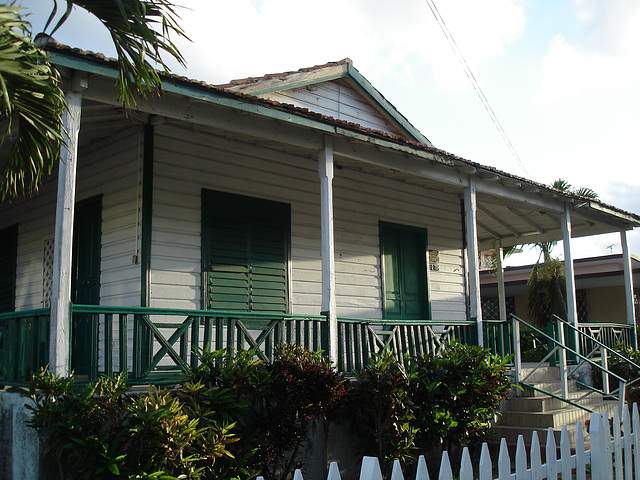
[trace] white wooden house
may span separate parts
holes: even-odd
[[[482,325],[478,276],[478,249],[545,240],[565,239],[565,258],[571,260],[570,237],[620,231],[628,265],[625,232],[640,225],[640,216],[493,169],[437,149],[346,60],[287,73],[237,81],[218,87],[176,76],[164,76],[163,97],[141,100],[136,110],[125,112],[116,97],[114,61],[92,53],[52,44],[52,62],[62,71],[71,108],[65,122],[71,138],[60,165],[35,195],[0,205],[0,309],[0,374],[4,383],[21,382],[28,370],[47,360],[57,373],[85,375],[129,369],[141,382],[194,362],[191,347],[242,345],[261,348],[267,356],[277,340],[299,341],[312,348],[325,348],[344,369],[354,369],[385,341],[413,354],[438,345],[438,335],[454,335],[481,342],[489,330]]]

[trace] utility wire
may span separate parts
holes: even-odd
[[[465,73],[472,85],[481,102],[486,110],[510,152],[526,176],[529,176],[528,172],[522,161],[518,155],[508,136],[503,128],[489,102],[481,88],[458,46],[453,36],[449,30],[444,20],[440,14],[434,0],[426,0],[429,7],[436,20],[449,44],[456,55]]]

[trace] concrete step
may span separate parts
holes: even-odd
[[[561,409],[568,406],[566,403],[559,399],[549,396],[537,396],[523,397],[512,397],[505,401],[501,407],[501,411],[533,412],[544,412]],[[588,408],[592,405],[597,405],[602,402],[602,398],[588,393],[576,392],[569,395],[570,399],[575,402]]]
[[[533,432],[536,431],[538,436],[538,440],[543,450],[547,440],[548,429],[539,429],[527,427],[515,427],[502,425],[498,425],[494,427],[496,434],[490,441],[499,442],[501,438],[505,439],[508,445],[516,446],[518,438],[521,434],[526,445],[531,445]],[[567,432],[571,446],[575,446],[576,434],[576,425],[571,426],[567,425]],[[551,429],[557,447],[559,450],[560,444],[561,429]],[[589,437],[587,428],[582,424],[582,431],[585,442],[585,447],[589,449]]]
[[[561,394],[561,385],[560,381],[555,381],[553,382],[537,382],[539,383],[526,382],[532,384],[539,389],[549,393],[557,394]],[[530,397],[543,396],[547,396],[547,394],[526,386],[523,386],[523,388],[521,396]],[[575,380],[568,380],[568,390],[571,392],[576,392],[580,391]]]
[[[499,420],[499,425],[504,425],[512,427],[527,427],[535,429],[545,429],[549,427],[560,430],[563,425],[572,426],[579,420],[583,424],[590,419],[590,413],[579,408],[568,405],[561,408],[544,411],[523,411],[511,410],[503,411]],[[602,401],[600,402],[594,402],[586,407],[601,414],[604,410],[612,411],[617,402],[613,401]]]
[[[560,371],[559,367],[553,367],[545,366],[536,368],[534,365],[526,364],[521,369],[521,379],[527,378],[527,383],[532,383],[552,382],[560,380]]]

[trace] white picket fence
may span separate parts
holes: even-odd
[[[482,445],[478,471],[474,472],[468,449],[464,449],[458,475],[454,476],[447,451],[443,453],[439,469],[438,480],[534,480],[572,480],[585,480],[589,478],[593,480],[640,480],[640,427],[640,418],[637,405],[633,403],[631,416],[627,405],[623,408],[622,422],[616,407],[612,417],[595,413],[591,416],[589,431],[590,449],[585,449],[585,442],[581,422],[576,423],[575,449],[573,454],[566,425],[562,427],[560,443],[560,456],[557,458],[557,445],[551,428],[547,431],[545,464],[542,461],[540,444],[536,431],[532,436],[529,452],[527,453],[523,436],[519,436],[516,448],[514,468],[508,451],[506,441],[502,438],[497,463],[497,477],[494,477],[494,464],[490,456],[487,444]],[[378,458],[373,457],[363,457],[359,480],[383,480]],[[419,456],[415,480],[430,480],[426,462],[423,456]],[[405,480],[400,463],[396,460],[389,480]],[[335,462],[330,464],[327,480],[342,480],[338,466]],[[295,470],[294,480],[304,480],[301,470]]]

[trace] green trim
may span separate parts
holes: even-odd
[[[0,313],[0,320],[16,319],[33,317],[46,315],[50,314],[50,308],[40,308],[36,309],[24,310],[13,312]],[[91,307],[96,308],[95,305]]]
[[[401,114],[394,107],[356,68],[349,64],[346,64],[346,69],[343,68],[339,73],[330,74],[320,77],[313,78],[302,81],[296,81],[279,85],[274,85],[263,89],[253,90],[249,94],[256,96],[304,87],[334,80],[347,79],[362,94],[371,101],[378,106],[379,110],[393,123],[401,129],[406,134],[414,140],[432,146],[431,142],[420,132]]]
[[[390,116],[393,121],[412,138],[416,141],[432,146],[428,138],[419,131],[401,114],[386,99],[356,68],[348,64],[348,71],[347,75],[359,88],[362,92],[382,108],[385,113]]]
[[[233,310],[200,310],[133,307],[111,306],[85,305],[72,305],[72,313],[79,313],[120,314],[147,315],[178,315],[198,317],[219,317],[246,318],[267,319],[280,318],[284,320],[306,320],[327,321],[326,317],[321,315],[307,315],[267,312],[231,311]],[[31,316],[42,313],[49,314],[49,309],[39,309],[22,312],[17,312],[10,314],[0,314],[4,317],[11,318],[18,316]]]
[[[153,195],[154,143],[154,129],[153,125],[148,124],[144,126],[143,170],[141,227],[141,249],[140,256],[141,278],[141,296],[140,305],[147,308],[150,304],[151,262],[152,230]]]

